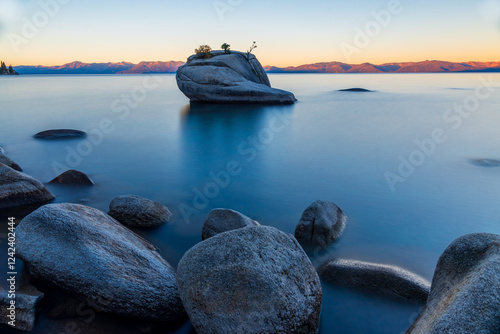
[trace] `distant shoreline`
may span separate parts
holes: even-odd
[[[267,74],[278,75],[308,75],[312,74],[319,75],[382,75],[395,75],[418,74],[457,74],[492,73],[500,73],[500,69],[494,69],[490,70],[463,71],[447,72],[398,72],[378,73],[364,72],[366,73],[358,72],[336,73],[314,72],[270,72],[266,71]],[[18,77],[23,76],[133,76],[156,75],[175,75],[177,72],[149,72],[147,73],[121,74],[115,73],[29,73],[23,74],[25,73],[14,75]],[[11,78],[13,75],[9,75]]]
[[[265,71],[270,74],[337,74],[384,73],[390,74],[403,73],[482,73],[486,72],[491,73],[500,72],[500,62],[463,62],[459,63],[442,61],[424,61],[422,62],[412,62],[390,63],[379,65],[369,63],[357,64],[349,64],[338,62],[327,62],[303,65],[295,67],[286,67],[264,66]],[[109,75],[120,74],[118,75],[133,74],[169,74],[176,73],[177,69],[186,63],[179,61],[155,61],[153,62],[142,62],[135,64],[127,62],[113,63],[92,63],[74,62],[59,66],[15,66],[14,68],[19,74],[70,75],[91,75],[96,74]]]

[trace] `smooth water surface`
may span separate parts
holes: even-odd
[[[438,257],[455,238],[465,234],[479,232],[500,233],[500,167],[487,168],[471,163],[471,159],[500,160],[500,75],[483,73],[451,74],[394,74],[270,75],[273,86],[294,92],[299,102],[292,106],[192,105],[178,89],[173,75],[137,76],[38,76],[0,77],[0,145],[27,173],[46,183],[64,169],[74,168],[87,173],[97,184],[92,188],[48,186],[60,202],[82,203],[105,211],[114,196],[131,193],[166,204],[175,215],[170,223],[154,230],[138,232],[157,246],[164,257],[175,266],[188,249],[200,241],[202,221],[211,209],[221,207],[237,210],[266,225],[270,225],[292,234],[303,210],[316,199],[330,200],[338,204],[350,218],[344,236],[328,250],[313,250],[310,255],[316,266],[333,257],[370,261],[401,266],[431,280]],[[355,291],[324,285],[321,333],[400,333],[408,328],[422,306],[384,299]],[[31,137],[37,132],[55,128],[72,128],[87,131],[90,135],[86,140],[42,141]],[[406,168],[391,188],[386,175],[397,176],[401,161],[411,161],[417,166]],[[53,322],[43,317],[34,333],[43,333]],[[6,230],[6,216],[14,214],[20,219],[23,212],[3,212],[1,228]],[[355,86],[372,90],[367,93],[337,91]],[[494,81],[490,88],[480,89],[481,100],[474,97],[484,81]],[[454,113],[454,106],[465,104],[471,112]],[[3,237],[0,261],[5,262],[6,245]],[[440,134],[438,143],[428,143],[436,131]],[[187,324],[175,333],[190,332]]]

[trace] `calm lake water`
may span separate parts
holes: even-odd
[[[139,76],[38,76],[0,77],[0,147],[28,173],[43,182],[49,182],[63,168],[73,168],[87,173],[97,185],[88,189],[48,186],[59,202],[80,203],[106,211],[113,197],[123,194],[135,194],[166,204],[175,215],[171,222],[157,229],[138,232],[158,247],[162,256],[175,266],[186,251],[201,240],[201,226],[210,209],[222,207],[237,210],[261,222],[292,234],[303,210],[316,199],[334,201],[349,217],[345,234],[331,249],[310,252],[311,259],[316,266],[331,258],[357,259],[401,266],[431,280],[438,257],[453,240],[464,234],[479,232],[500,233],[500,167],[472,164],[471,159],[500,160],[500,74],[451,74],[399,74],[269,75],[273,86],[294,92],[299,102],[292,106],[193,105],[178,89],[173,75]],[[373,296],[350,290],[324,285],[323,307],[320,333],[400,333],[408,328],[423,306]],[[86,140],[40,141],[31,137],[37,132],[54,128],[83,129],[92,135]],[[42,315],[35,333],[64,333],[64,321],[54,321]],[[0,261],[6,262],[6,216],[14,213],[19,220],[23,212],[2,212]],[[106,324],[106,332],[139,333],[137,328],[119,329],[119,322]],[[361,87],[375,91],[370,93],[342,92],[338,89]],[[476,98],[476,90],[485,81],[494,81],[490,88],[482,88]],[[192,333],[187,323],[172,333]],[[96,321],[88,325],[98,332],[101,324]],[[461,115],[453,107],[465,104]]]

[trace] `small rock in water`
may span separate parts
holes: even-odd
[[[55,198],[44,186],[42,183],[26,174],[19,172],[3,164],[0,164],[0,209],[13,208],[37,204],[42,204],[51,201]]]
[[[232,230],[242,228],[254,226],[260,226],[259,223],[244,215],[236,211],[228,209],[213,209],[209,214],[205,220],[202,230],[202,240],[205,240],[218,234]]]
[[[483,167],[500,167],[500,160],[490,159],[469,159],[470,163],[476,166]]]
[[[426,280],[419,276],[395,266],[369,263],[359,261],[335,259],[324,264],[318,269],[318,273],[321,279],[330,283],[335,284],[372,291],[372,292],[424,302],[426,301],[430,290],[430,283]]]
[[[1,146],[0,148],[0,154],[5,154],[5,152],[3,148]]]
[[[346,89],[341,89],[338,91],[345,92],[372,92],[374,91],[362,88],[350,88]]]
[[[86,137],[87,134],[84,132],[79,130],[67,129],[55,129],[53,130],[49,130],[37,133],[37,134],[33,136],[38,139],[61,139],[78,138],[82,138]]]
[[[335,203],[326,201],[318,200],[310,205],[303,213],[301,218],[295,229],[295,237],[301,244],[308,245],[315,245],[326,246],[330,244],[340,237],[345,227],[347,218],[343,212]]]
[[[500,334],[500,235],[482,233],[464,236],[454,241],[444,252],[439,259],[436,267],[428,300],[426,305],[417,319],[406,334],[440,334],[444,333],[457,334]]]
[[[74,170],[68,170],[55,178],[48,183],[51,184],[76,185],[81,186],[91,186],[95,185],[93,181],[84,173]]]
[[[6,165],[11,168],[17,171],[22,172],[22,168],[16,163],[2,152],[0,152],[0,163]]]
[[[119,196],[113,199],[109,206],[110,210],[108,214],[123,224],[134,227],[155,227],[167,222],[171,219],[172,214],[166,206],[148,199],[133,195],[122,195],[124,196]]]
[[[38,306],[44,294],[31,285],[23,286],[16,290],[14,299],[10,298],[11,293],[6,290],[0,290],[0,323],[7,324],[13,319],[7,317],[11,314],[8,309],[11,305],[11,301],[15,300],[15,329],[26,331],[30,331],[34,329],[36,317],[38,310]]]

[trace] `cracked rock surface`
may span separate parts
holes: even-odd
[[[345,228],[347,217],[339,207],[335,203],[326,201],[318,200],[311,204],[303,213],[296,227],[295,234],[296,239],[302,244],[315,246],[317,245],[326,246],[332,243],[338,238],[339,238]]]

